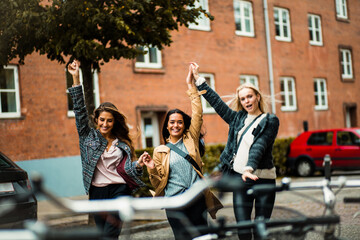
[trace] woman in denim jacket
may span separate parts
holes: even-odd
[[[275,198],[275,192],[258,196],[251,196],[247,194],[247,190],[253,186],[259,184],[271,184],[275,185],[276,173],[273,161],[272,150],[274,142],[278,132],[279,124],[279,120],[275,115],[266,113],[266,105],[264,98],[256,87],[251,84],[244,84],[237,88],[236,95],[228,105],[223,101],[217,93],[208,86],[204,78],[200,77],[198,72],[199,66],[193,62],[193,75],[195,78],[197,87],[199,91],[206,91],[203,96],[215,110],[222,119],[229,125],[228,140],[224,150],[220,157],[221,164],[224,172],[228,173],[243,186],[242,190],[234,192],[233,197],[234,212],[237,221],[250,220],[253,206],[255,201],[255,218],[263,217],[270,218],[274,204]],[[252,235],[251,232],[239,232],[240,239],[251,239]]]
[[[81,156],[84,187],[86,192],[89,196],[89,200],[100,199],[110,199],[126,195],[131,195],[132,192],[145,185],[139,178],[142,174],[144,163],[149,156],[146,152],[141,155],[139,160],[135,161],[135,154],[133,144],[129,134],[129,129],[127,125],[126,118],[112,103],[107,102],[103,103],[94,111],[93,122],[97,129],[90,128],[88,124],[89,118],[84,101],[83,90],[79,80],[79,63],[75,61],[68,65],[68,70],[73,78],[73,87],[68,89],[73,102],[77,129],[79,136],[79,141]],[[106,235],[107,239],[117,239],[121,231],[121,221],[118,214],[103,214],[94,216],[97,227]]]

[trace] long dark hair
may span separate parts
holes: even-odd
[[[181,114],[183,118],[184,124],[185,127],[184,132],[189,129],[191,122],[191,118],[189,115],[178,109],[172,109],[167,112],[163,125],[162,130],[162,134],[164,142],[165,144],[167,141],[167,140],[170,136],[170,134],[167,128],[169,120],[170,115],[171,115],[175,113]],[[204,134],[203,132],[200,132],[199,141],[198,145],[200,156],[203,156],[205,152],[205,145],[203,140]]]
[[[114,119],[114,125],[112,130],[112,134],[119,139],[119,141],[123,142],[129,146],[130,147],[131,155],[132,160],[136,158],[134,146],[133,148],[133,142],[130,136],[130,133],[129,128],[127,124],[127,120],[125,116],[120,112],[118,110],[115,106],[115,105],[109,102],[105,102],[99,105],[99,107],[95,109],[93,114],[92,119],[95,125],[97,125],[98,118],[101,113],[105,111],[110,113],[113,115]]]

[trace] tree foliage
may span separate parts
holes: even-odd
[[[36,52],[60,63],[66,63],[67,60],[78,59],[81,63],[87,106],[93,105],[91,69],[100,69],[100,65],[112,59],[118,60],[122,58],[131,59],[141,52],[135,46],[155,46],[160,49],[171,44],[171,31],[176,30],[183,25],[187,27],[189,23],[194,23],[202,11],[209,19],[214,19],[210,14],[205,12],[203,8],[195,8],[194,0],[88,0],[84,1],[76,0],[0,0],[0,65],[6,65],[14,59],[18,59],[19,63],[23,65],[26,55]]]

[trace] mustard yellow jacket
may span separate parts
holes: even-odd
[[[190,98],[191,102],[192,114],[191,122],[190,126],[188,130],[184,131],[183,136],[183,140],[184,144],[190,155],[195,161],[202,170],[203,163],[200,156],[198,143],[199,141],[201,127],[203,122],[202,115],[202,107],[200,97],[202,93],[197,91],[196,87],[192,87],[194,88],[188,90],[187,93]],[[153,157],[155,168],[152,169],[148,168],[150,182],[155,189],[155,196],[163,196],[165,192],[164,191],[168,181],[169,174],[170,148],[164,145],[160,145],[154,149]],[[204,193],[207,207],[208,211],[213,219],[214,217],[215,219],[217,210],[223,207],[219,200],[216,197],[208,188]],[[194,168],[201,178],[204,178],[203,174]]]

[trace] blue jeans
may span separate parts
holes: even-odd
[[[244,188],[239,191],[233,192],[233,198],[234,212],[236,220],[239,224],[243,221],[247,221],[251,220],[251,216],[252,210],[255,204],[255,218],[263,217],[268,220],[271,216],[274,205],[275,199],[275,191],[272,192],[259,194],[259,196],[249,195],[247,194],[247,190],[251,188],[252,186],[260,184],[268,184],[275,185],[276,183],[275,179],[259,179],[255,181],[248,179],[244,182],[241,177],[242,175],[235,172],[230,173],[235,177],[236,181],[239,181],[239,184],[243,185]],[[252,239],[252,235],[251,230],[239,230],[238,235],[241,240],[246,239]],[[256,232],[255,234],[254,234],[256,239]]]
[[[94,218],[96,225],[103,233],[107,238],[105,239],[118,239],[121,231],[122,223],[120,219],[119,214],[110,213],[105,213],[103,214],[94,214]],[[130,188],[125,184],[111,184],[104,187],[100,187],[90,186],[89,197],[90,200],[111,199],[116,198],[120,196],[127,196],[131,195]]]

